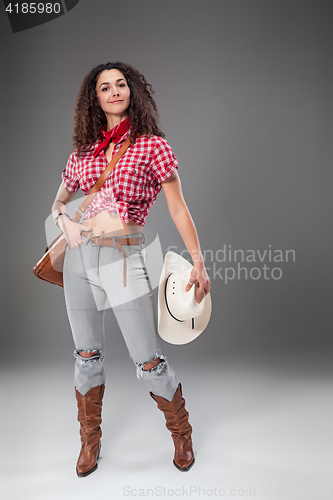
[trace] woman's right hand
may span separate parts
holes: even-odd
[[[66,241],[71,249],[75,249],[82,243],[81,232],[84,231],[91,231],[93,227],[77,223],[72,221],[65,216],[59,216],[58,223],[60,228],[64,234]]]
[[[66,241],[71,249],[75,249],[82,243],[81,234],[82,231],[91,231],[93,227],[74,222],[68,217],[65,215],[60,215],[57,219],[57,224],[58,226],[64,234]],[[71,202],[75,195],[75,193],[67,190],[62,182],[59,187],[56,197],[51,209],[54,219],[60,212],[67,213],[66,205]]]

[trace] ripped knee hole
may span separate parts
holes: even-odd
[[[82,363],[87,362],[94,362],[98,360],[101,364],[104,356],[101,350],[89,350],[75,349],[73,354],[76,359]]]
[[[162,354],[158,354],[156,353],[152,358],[148,360],[141,363],[136,363],[137,367],[137,377],[140,378],[142,377],[144,372],[147,373],[153,373],[157,375],[161,374],[164,370],[166,368],[167,360],[166,356]]]
[[[78,351],[78,354],[83,357],[85,358],[89,358],[95,356],[100,351],[96,350],[94,351]]]
[[[146,371],[150,370],[162,361],[160,358],[157,358],[153,361],[151,361],[144,364],[142,368],[143,368],[144,371]]]

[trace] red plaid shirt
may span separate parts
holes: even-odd
[[[130,218],[139,225],[144,226],[149,211],[161,189],[161,185],[178,167],[178,161],[168,143],[165,139],[155,135],[148,137],[144,135],[138,138],[135,143],[130,146],[113,169],[110,175],[87,209],[85,219],[93,217],[105,209],[111,214],[119,214],[123,221],[128,223]],[[91,147],[82,152],[81,156],[77,158],[77,148],[73,151],[69,158],[66,166],[62,173],[63,184],[68,191],[75,192],[80,188],[86,195],[95,183],[108,164],[103,150],[102,149],[95,159],[92,155],[101,141],[100,137]],[[112,158],[131,134],[129,130],[123,136],[112,152]]]

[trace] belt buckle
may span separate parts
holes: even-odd
[[[88,244],[91,233],[91,231],[89,231],[88,234],[88,236],[86,237],[81,233],[82,244],[86,245]]]
[[[98,243],[95,243],[94,240],[96,237],[99,237],[99,235],[93,234],[92,235],[91,241],[93,246],[99,246]]]

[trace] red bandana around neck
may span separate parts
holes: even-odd
[[[99,153],[99,152],[107,146],[111,141],[116,144],[120,141],[122,136],[129,130],[130,126],[130,120],[129,115],[128,117],[110,130],[106,132],[106,126],[101,131],[101,136],[103,139],[92,156],[96,157]]]

